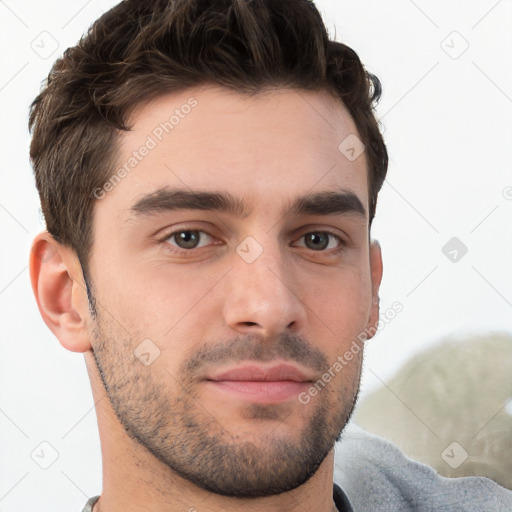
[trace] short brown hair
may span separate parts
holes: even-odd
[[[86,276],[92,241],[92,225],[95,197],[93,192],[110,178],[115,168],[118,130],[129,130],[128,115],[136,105],[160,95],[204,84],[218,85],[241,93],[254,94],[267,88],[279,86],[318,91],[325,90],[343,101],[354,120],[366,151],[368,166],[369,221],[370,227],[375,213],[378,193],[386,176],[388,162],[387,151],[374,114],[374,106],[382,94],[379,79],[364,69],[356,53],[346,45],[330,40],[320,14],[311,0],[125,0],[101,16],[75,46],[67,49],[55,63],[42,90],[31,105],[29,125],[32,135],[30,154],[47,229],[57,241],[75,250]]]

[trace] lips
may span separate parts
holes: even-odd
[[[266,368],[254,365],[250,365],[234,368],[223,372],[208,378],[208,380],[217,381],[243,381],[266,382],[286,381],[301,382],[313,382],[312,378],[296,367],[288,364],[281,364],[273,367]]]
[[[245,365],[215,374],[207,378],[207,385],[215,391],[217,396],[228,396],[230,401],[234,398],[246,402],[252,402],[264,404],[277,404],[294,399],[313,382],[313,378],[295,366],[288,364],[281,364],[266,368],[256,365]]]

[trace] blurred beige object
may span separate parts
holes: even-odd
[[[432,467],[444,477],[485,476],[512,490],[512,334],[500,332],[481,334],[452,335],[443,339],[436,345],[414,357],[385,385],[361,400],[354,413],[354,421],[366,430],[392,442],[411,458]]]

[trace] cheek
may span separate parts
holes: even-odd
[[[101,290],[98,290],[97,299],[105,309],[109,315],[116,319],[131,333],[135,330],[163,336],[184,321],[197,315],[202,303],[218,279],[217,272],[203,273],[200,279],[196,278],[188,271],[184,270],[180,271],[169,265],[149,265],[145,267],[138,267],[123,269],[118,266],[112,268],[99,271],[97,281],[102,283]]]
[[[363,354],[365,331],[371,311],[371,284],[368,271],[363,269],[359,271],[347,270],[341,273],[338,277],[326,281],[322,289],[317,289],[309,300],[315,305],[310,307],[315,314],[309,316],[310,324],[307,329],[310,339],[319,345],[326,355],[332,372],[336,376],[334,389],[339,393],[340,388],[345,388],[344,394],[352,390],[355,384],[359,379]]]
[[[328,279],[324,279],[321,285],[318,285],[311,289],[309,294],[305,294],[305,302],[311,309],[326,325],[334,335],[350,336],[357,335],[359,331],[364,330],[369,317],[371,305],[371,285],[368,270],[364,269],[359,270],[345,269],[337,275],[333,275]]]

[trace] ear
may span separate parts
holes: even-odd
[[[58,243],[48,232],[44,231],[35,237],[31,248],[29,268],[33,292],[41,315],[46,324],[64,347],[72,352],[87,352],[91,347],[88,326],[90,316],[88,300],[80,263],[74,251]]]
[[[372,296],[372,302],[371,309],[366,331],[369,334],[367,339],[371,339],[375,334],[379,320],[380,307],[379,306],[379,290],[383,273],[383,264],[380,243],[376,240],[370,240],[369,257],[371,278]]]

